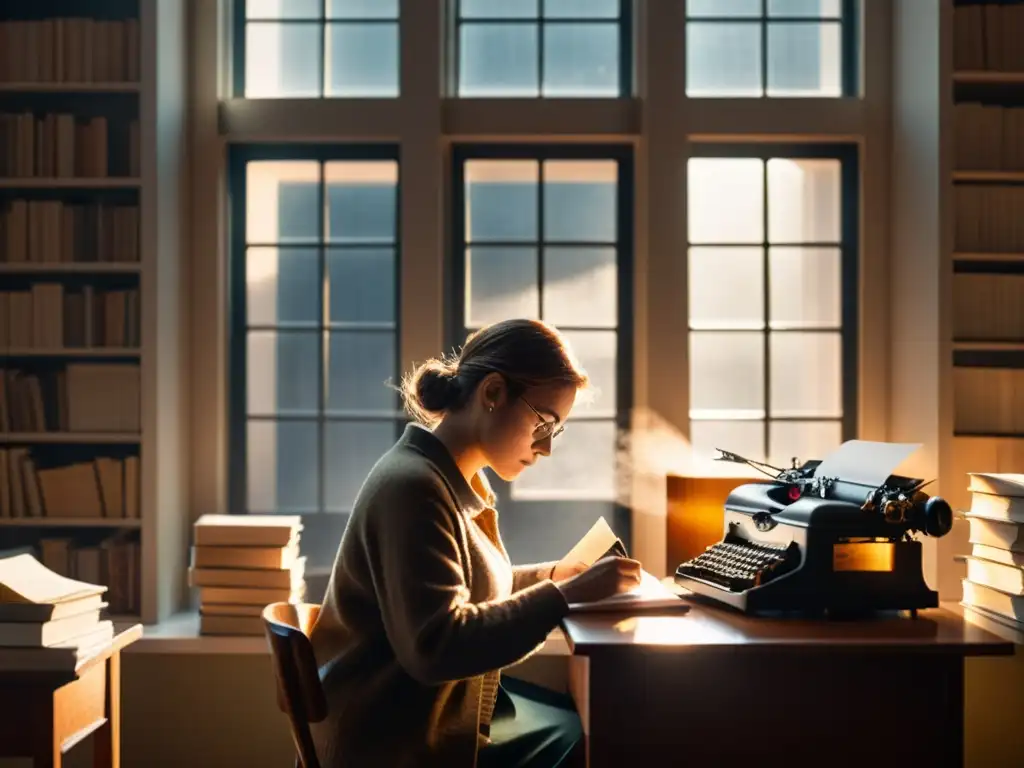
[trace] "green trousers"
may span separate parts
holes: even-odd
[[[478,754],[478,768],[569,768],[570,758],[574,750],[582,748],[583,733],[581,723],[570,697],[514,678],[503,678],[498,692],[496,705],[490,729],[491,743],[481,748]]]

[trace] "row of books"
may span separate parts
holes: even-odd
[[[111,20],[87,18],[51,18],[39,20],[7,20],[0,23],[0,82],[57,82],[76,83],[137,82],[140,78],[140,49],[138,19]]]
[[[32,285],[29,291],[0,291],[0,347],[41,349],[114,347],[119,348],[137,348],[141,342],[140,302],[138,289],[103,290],[87,284],[79,289],[68,289],[63,284],[40,282]]]
[[[1024,187],[988,185],[960,185],[954,188],[955,247],[958,252],[1024,252],[1024,218],[1021,214],[1024,209]]]
[[[139,262],[139,209],[137,205],[115,205],[107,203],[76,204],[55,200],[34,200],[14,199],[0,213],[0,263]]]
[[[92,582],[71,579],[48,568],[30,552],[0,556],[0,671],[55,670],[65,672],[74,670],[87,659],[101,651],[114,637],[114,626],[105,612],[112,607],[105,599],[108,589],[96,579]]]
[[[955,121],[954,134],[954,166],[955,170],[978,171],[1013,171],[1024,170],[1024,108],[964,102],[954,106]]]
[[[137,120],[116,121],[104,116],[80,117],[73,114],[53,114],[37,115],[26,112],[0,114],[0,176],[19,178],[77,178],[136,177],[140,175],[140,143],[139,124]]]
[[[28,447],[0,448],[0,518],[52,518],[90,520],[102,518],[135,519],[140,518],[140,465],[138,456],[118,457],[98,456],[90,460],[40,468]]]
[[[955,70],[1024,71],[1024,51],[1018,42],[1024,37],[1024,9],[1021,5],[988,3],[981,5],[960,5],[955,8],[953,30],[953,59]]]
[[[140,541],[129,532],[119,532],[114,534],[105,535],[91,542],[65,537],[43,537],[38,544],[40,561],[50,570],[62,576],[105,586],[109,611],[116,614],[139,615],[140,609]]]
[[[266,605],[276,602],[300,602],[305,594],[305,558],[300,555],[301,518],[297,516],[271,515],[207,515],[200,516],[195,525],[189,577],[190,586],[200,588],[200,633],[218,635],[263,635],[261,614]]]
[[[138,363],[70,363],[62,370],[34,373],[11,369],[4,370],[0,380],[0,432],[117,432],[137,433],[140,429],[140,371]]]
[[[1024,340],[1024,275],[973,273],[955,273],[953,277],[953,338],[964,340],[996,340],[1015,341]]]
[[[1009,368],[992,368],[956,366],[953,370],[954,429],[957,433],[993,434],[1024,434],[1024,370]]]
[[[971,508],[966,514],[970,526],[969,541],[972,550],[966,558],[966,577],[963,582],[962,605],[982,616],[1017,632],[1024,632],[1024,474],[970,473]]]

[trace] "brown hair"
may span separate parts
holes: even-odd
[[[426,361],[404,377],[400,391],[407,411],[414,419],[428,426],[434,426],[445,413],[459,410],[469,401],[481,380],[489,374],[495,372],[503,374],[513,395],[533,386],[567,384],[583,390],[589,383],[588,375],[576,359],[568,343],[554,327],[541,321],[525,319],[511,319],[495,323],[470,334],[459,354],[440,357]]]

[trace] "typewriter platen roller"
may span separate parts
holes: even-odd
[[[851,440],[825,461],[813,461],[783,470],[723,451],[722,460],[745,463],[767,473],[772,480],[739,485],[726,500],[723,539],[698,556],[678,566],[674,579],[681,586],[749,613],[764,611],[803,611],[853,613],[887,610],[912,610],[938,606],[938,596],[923,580],[921,544],[913,535],[944,536],[952,527],[952,510],[942,498],[926,496],[923,481],[889,474],[887,464],[917,448]]]

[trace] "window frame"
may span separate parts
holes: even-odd
[[[843,411],[841,419],[818,417],[772,417],[770,400],[771,382],[770,328],[767,323],[759,332],[763,335],[765,350],[763,384],[765,397],[764,438],[765,461],[770,461],[771,424],[775,422],[796,421],[841,422],[842,441],[855,439],[859,432],[858,426],[860,389],[859,385],[860,287],[860,151],[856,143],[761,143],[753,144],[702,142],[691,145],[687,160],[691,158],[758,159],[766,162],[771,159],[834,159],[840,162],[840,286],[841,402]],[[768,205],[764,205],[764,235],[760,246],[764,251],[765,277],[762,288],[765,313],[770,305],[771,282],[767,275],[769,250]],[[716,247],[719,243],[692,243],[686,232],[686,264],[692,247]],[[763,181],[762,200],[768,201],[768,175],[766,170]],[[688,348],[691,334],[703,331],[691,329],[688,311],[686,321]],[[688,423],[698,422],[687,414]]]
[[[394,161],[397,167],[394,252],[395,276],[394,284],[395,316],[393,332],[395,343],[395,373],[400,376],[402,319],[401,300],[402,249],[401,217],[402,175],[399,148],[396,144],[337,144],[288,144],[235,144],[228,147],[227,207],[228,249],[228,364],[227,368],[228,466],[228,511],[232,514],[248,514],[248,457],[247,428],[249,423],[247,377],[247,342],[248,338],[246,265],[247,237],[247,164],[254,161],[275,161],[316,162],[320,164],[319,200],[322,211],[325,204],[324,164],[335,161]],[[318,509],[300,514],[327,514],[340,513],[324,506],[326,466],[323,462],[326,442],[323,425],[332,421],[359,420],[353,415],[331,420],[323,411],[324,359],[322,353],[318,358],[321,403],[316,416],[306,420],[319,426],[318,455],[321,461],[317,481]],[[326,276],[325,252],[330,246],[322,240],[310,248],[317,249],[321,286]],[[395,440],[400,435],[405,423],[396,399],[395,420]],[[321,317],[319,332],[327,330]]]
[[[394,100],[401,99],[401,38],[403,21],[400,4],[397,17],[373,17],[346,19],[338,19],[326,16],[329,0],[320,0],[320,17],[251,20],[257,23],[277,23],[283,25],[295,24],[312,26],[319,25],[320,50],[319,95],[305,98],[320,100],[359,98]],[[331,96],[325,93],[327,80],[327,40],[328,22],[338,22],[365,25],[394,24],[399,38],[397,69],[399,75],[398,92],[395,96]],[[247,0],[230,0],[232,13],[230,38],[231,76],[231,95],[235,98],[257,101],[264,100],[264,97],[245,97],[246,75],[247,27],[250,21],[247,17]],[[265,100],[279,100],[293,97],[271,97]]]
[[[534,17],[496,17],[463,19],[461,15],[462,0],[449,0],[446,5],[449,15],[449,21],[444,27],[448,38],[444,43],[444,49],[448,55],[447,67],[448,91],[452,98],[463,100],[490,99],[568,100],[572,101],[590,98],[605,100],[626,99],[634,96],[636,87],[634,52],[635,18],[634,0],[619,0],[619,13],[617,17],[598,18],[594,17],[575,19],[558,17],[551,19],[544,19],[545,0],[538,0],[538,15]],[[460,77],[462,70],[461,28],[466,22],[470,24],[517,25],[536,24],[539,30],[537,50],[538,80],[538,92],[536,96],[509,97],[494,95],[464,96],[459,93]],[[618,76],[619,82],[618,94],[614,96],[551,96],[543,94],[544,72],[544,27],[552,23],[576,23],[582,25],[601,23],[616,23],[618,28],[619,58]]]
[[[465,341],[465,253],[468,246],[465,230],[465,162],[475,160],[533,160],[539,163],[549,160],[612,160],[618,166],[616,257],[617,296],[616,353],[616,394],[613,417],[593,417],[595,421],[613,422],[619,435],[630,434],[635,392],[635,337],[634,296],[636,183],[635,178],[635,150],[632,144],[482,143],[467,142],[454,145],[451,152],[451,196],[446,220],[451,227],[444,276],[446,310],[444,324],[448,347],[458,349]],[[628,548],[631,544],[633,525],[633,505],[623,502],[631,496],[629,488],[618,488],[614,500],[545,497],[531,493],[521,498],[512,497],[509,485],[509,501],[516,504],[607,503],[613,512],[611,522]],[[543,302],[543,214],[538,221],[538,269],[539,301]],[[506,484],[498,482],[496,489],[500,497]],[[543,209],[543,196],[539,195],[538,205]],[[622,477],[616,465],[616,478]]]
[[[757,16],[689,16],[689,0],[683,0],[686,4],[685,15],[686,29],[683,34],[683,46],[688,36],[690,24],[699,25],[708,23],[757,24],[760,32],[760,79],[761,93],[757,96],[738,96],[731,94],[714,94],[685,97],[695,99],[722,99],[740,101],[748,99],[773,100],[792,98],[804,99],[808,98],[835,99],[859,97],[861,84],[860,62],[862,45],[860,34],[861,20],[859,0],[840,0],[840,17],[824,16],[768,16],[768,0],[761,0],[761,13]],[[773,96],[768,93],[768,71],[769,55],[768,32],[769,24],[818,23],[836,21],[840,24],[840,92],[838,96],[819,96],[812,94],[805,96]]]

